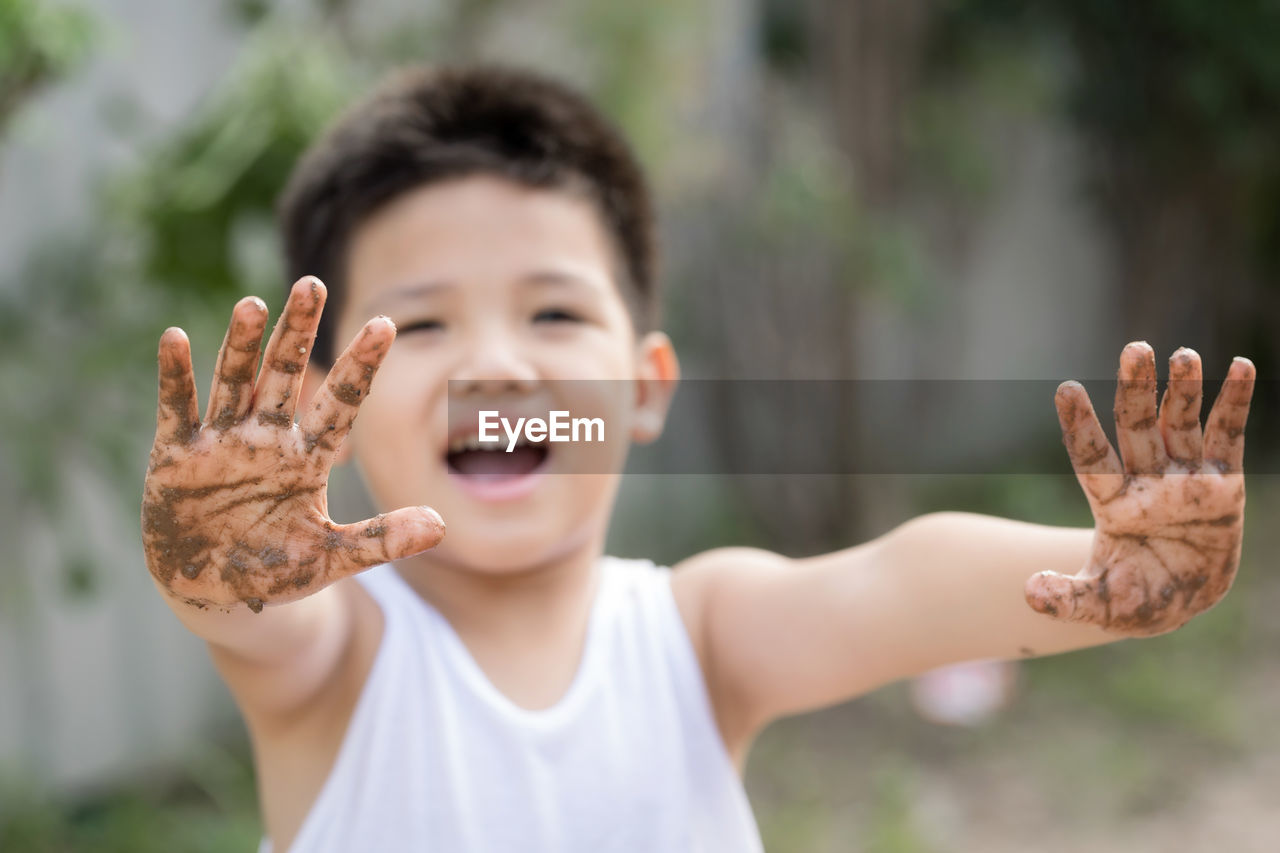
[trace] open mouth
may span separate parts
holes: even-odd
[[[450,474],[485,482],[500,482],[522,478],[539,471],[547,462],[550,452],[544,444],[531,444],[521,438],[509,452],[504,443],[481,444],[477,436],[468,436],[452,441],[446,454],[446,460]]]

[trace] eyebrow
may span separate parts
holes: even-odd
[[[420,298],[442,291],[452,289],[456,286],[452,282],[444,281],[428,281],[415,283],[398,288],[388,293],[377,295],[366,303],[364,313],[372,315],[374,309],[379,307],[385,310],[386,305]]]
[[[453,282],[445,280],[436,280],[409,284],[387,293],[376,296],[365,305],[365,313],[373,313],[375,308],[385,310],[388,305],[426,297],[444,291],[454,289],[458,286]],[[595,291],[594,284],[589,277],[570,271],[550,268],[536,270],[521,277],[521,283],[546,286],[584,287]]]
[[[552,269],[544,269],[535,271],[523,277],[520,281],[538,285],[584,286],[594,290],[595,282],[589,277],[571,271]]]

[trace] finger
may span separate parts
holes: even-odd
[[[1156,374],[1153,349],[1145,342],[1134,342],[1127,345],[1121,355],[1115,405],[1115,416],[1117,431],[1117,444],[1127,473],[1147,473],[1160,472],[1166,467],[1168,459],[1157,423]]]
[[[254,397],[259,422],[291,427],[304,372],[326,297],[326,288],[317,278],[307,275],[294,284],[284,309],[276,324],[266,348],[262,367]]]
[[[1237,356],[1233,361],[1206,423],[1204,439],[1204,461],[1215,463],[1223,471],[1240,471],[1243,466],[1245,426],[1248,414],[1257,371],[1251,361]]]
[[[378,317],[369,321],[335,363],[323,385],[316,393],[310,408],[301,418],[301,427],[308,452],[318,452],[327,461],[335,453],[349,432],[361,403],[368,394],[373,377],[395,338],[395,326],[389,318]]]
[[[243,420],[249,411],[253,394],[253,384],[267,312],[266,304],[258,297],[250,296],[240,300],[235,307],[217,362],[206,417],[207,422],[219,429],[225,429]]]
[[[1102,429],[1087,393],[1078,382],[1068,381],[1059,386],[1054,398],[1066,448],[1074,470],[1081,485],[1090,496],[1104,503],[1122,490],[1125,477],[1120,461]]]
[[[1025,599],[1032,609],[1061,621],[1076,622],[1088,622],[1105,626],[1107,613],[1107,602],[1098,594],[1097,579],[1083,579],[1050,571],[1042,571],[1027,580],[1024,589]]]
[[[335,579],[356,573],[372,566],[412,556],[434,547],[445,535],[445,525],[439,514],[429,507],[420,506],[399,509],[355,524],[333,525],[322,547],[331,554],[330,571]]]
[[[1200,357],[1194,350],[1184,347],[1177,350],[1169,360],[1169,380],[1160,407],[1159,422],[1161,434],[1169,457],[1183,464],[1194,466],[1200,462],[1202,454],[1202,439],[1200,419],[1202,404],[1202,370]]]
[[[1184,623],[1189,616],[1184,607],[1176,606],[1177,585],[1167,580],[1163,585],[1153,584],[1140,570],[1111,571],[1094,565],[1082,576],[1070,576],[1051,571],[1041,572],[1029,578],[1024,588],[1024,595],[1029,605],[1038,612],[1064,621],[1090,623],[1109,630],[1139,635],[1162,633]]]
[[[189,340],[184,330],[172,326],[163,333],[160,340],[158,356],[159,366],[159,396],[157,416],[157,440],[185,444],[193,440],[199,431],[201,424],[199,419]]]

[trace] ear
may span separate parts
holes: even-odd
[[[328,375],[328,368],[314,362],[309,362],[307,368],[304,372],[301,392],[298,402],[297,411],[302,412],[306,411]],[[348,435],[347,440],[343,441],[334,457],[334,466],[345,464],[350,460],[352,453],[352,445]]]
[[[650,332],[643,337],[637,346],[637,374],[635,382],[636,395],[631,437],[636,443],[648,443],[657,439],[661,434],[671,402],[680,378],[679,364],[673,347],[668,337],[662,332]]]

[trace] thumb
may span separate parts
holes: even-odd
[[[1080,621],[1097,622],[1102,608],[1095,578],[1084,579],[1051,571],[1042,571],[1029,578],[1024,586],[1024,593],[1027,603],[1038,612],[1061,621]]]
[[[358,523],[333,526],[324,548],[334,553],[333,569],[338,576],[350,575],[379,564],[415,555],[434,547],[445,535],[445,525],[439,514],[428,506],[405,507]]]

